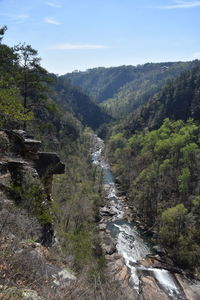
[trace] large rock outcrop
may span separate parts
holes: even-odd
[[[57,153],[39,152],[42,143],[21,130],[14,130],[10,131],[0,131],[0,254],[0,299],[10,300],[27,299],[33,300],[56,299],[60,299],[68,293],[76,282],[76,277],[63,260],[61,251],[58,243],[54,243],[54,235],[51,202],[51,187],[54,174],[64,174],[65,166],[61,163]]]
[[[6,210],[8,213],[8,219],[1,225],[6,232],[7,222],[14,225],[8,229],[10,233],[16,234],[16,232],[24,233],[23,224],[22,226],[18,220],[18,225],[13,223],[18,219],[13,204],[17,204],[20,209],[20,214],[29,215],[23,218],[25,226],[29,223],[29,219],[34,219],[34,223],[39,225],[32,229],[30,238],[34,237],[43,244],[48,246],[52,244],[54,236],[52,222],[51,210],[50,206],[52,181],[54,174],[60,174],[64,173],[65,167],[61,162],[57,154],[49,152],[39,152],[41,145],[41,141],[36,140],[31,136],[22,130],[0,131],[0,185],[1,197],[0,202],[1,206],[0,213],[3,211],[2,217],[7,215]],[[11,217],[11,210],[15,216]],[[9,221],[10,217],[13,221]]]

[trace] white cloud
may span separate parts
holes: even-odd
[[[61,8],[62,6],[53,2],[46,2],[47,5],[52,7],[55,8]]]
[[[23,23],[28,19],[31,17],[27,14],[20,14],[0,13],[0,16],[6,17],[7,18],[12,22],[15,24],[19,24]]]
[[[56,25],[60,25],[61,23],[57,20],[52,17],[46,17],[44,20],[45,23]]]
[[[72,44],[62,43],[64,44],[59,44],[53,45],[48,48],[50,50],[82,50],[87,49],[85,50],[92,49],[102,49],[111,48],[108,46],[103,45],[87,44]]]
[[[15,15],[13,18],[13,19],[18,20],[25,20],[29,18],[29,15],[27,14],[18,14],[20,15]]]
[[[193,58],[196,59],[200,59],[200,52],[197,52],[193,54]]]
[[[200,1],[174,1],[174,4],[170,5],[159,6],[156,8],[166,10],[174,9],[189,8],[200,7]]]

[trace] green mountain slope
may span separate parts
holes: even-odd
[[[179,119],[186,120],[189,118],[193,118],[198,121],[200,117],[200,67],[196,67],[191,70],[183,73],[176,79],[168,83],[160,92],[156,94],[144,105],[139,108],[134,112],[130,114],[126,120],[123,123],[124,128],[130,132],[134,132],[136,130],[140,130],[146,127],[150,129],[154,129],[159,127],[162,123],[165,118],[169,117],[170,119],[177,120]]]
[[[144,65],[132,66],[123,66],[111,68],[101,68],[91,69],[85,72],[74,72],[63,76],[71,81],[72,84],[81,87],[81,89],[89,94],[96,102],[101,103],[102,107],[104,107],[109,114],[116,118],[122,118],[142,104],[147,102],[149,98],[159,91],[160,88],[165,85],[168,80],[175,78],[183,71],[188,70],[197,65],[199,65],[199,61],[192,61],[194,62],[154,63],[148,63]]]
[[[96,128],[103,122],[110,119],[89,97],[70,85],[66,85],[55,76],[51,75],[40,66],[39,61],[37,65],[29,65],[25,71],[19,63],[18,51],[1,43],[6,28],[0,29],[0,158],[0,224],[1,232],[0,237],[1,253],[0,264],[7,267],[0,270],[1,280],[0,298],[7,299],[22,299],[22,289],[31,289],[31,295],[40,294],[40,299],[66,299],[67,295],[71,295],[71,286],[68,280],[66,286],[59,287],[52,276],[54,267],[58,272],[61,266],[67,274],[77,273],[77,284],[73,288],[73,299],[78,299],[82,291],[87,299],[94,299],[97,295],[97,289],[105,291],[106,298],[111,299],[110,294],[116,299],[118,292],[108,286],[104,271],[104,260],[101,249],[100,240],[95,223],[100,198],[99,194],[101,179],[101,175],[98,171],[93,169],[90,150],[92,146],[93,131],[84,127],[80,120],[86,125]],[[15,149],[21,149],[21,139],[15,144],[9,140],[7,134],[10,129],[23,129],[25,125],[31,143],[36,143],[32,137],[42,140],[42,151],[56,151],[65,164],[66,173],[54,176],[52,194],[52,163],[44,173],[51,174],[47,181],[42,175],[41,182],[36,182],[37,174],[34,170],[35,162],[40,154],[36,153],[35,148],[27,147],[28,156],[27,161],[23,161],[21,156],[15,153]],[[60,245],[47,249],[42,247],[39,243],[35,243],[34,229],[38,235],[40,229],[36,217],[45,225],[53,225]],[[18,172],[15,182],[7,168],[8,161],[14,163]],[[48,184],[48,201],[44,202],[42,197]],[[28,247],[32,254],[38,246],[43,251],[29,256]],[[29,165],[34,185],[25,171]],[[49,274],[44,267],[43,259],[51,270]],[[29,47],[25,49],[36,55],[37,51]],[[55,282],[55,290],[50,283],[48,275]],[[97,277],[99,281],[98,287],[93,284]],[[24,88],[24,76],[29,80],[25,82],[26,88]],[[7,194],[9,186],[12,192]],[[54,201],[49,201],[52,195]],[[25,206],[21,207],[23,199]],[[104,278],[104,285],[100,278]],[[17,252],[21,254],[19,259]],[[24,150],[20,151],[24,155]],[[53,227],[49,227],[48,232]],[[2,250],[6,247],[6,251]]]
[[[91,100],[89,96],[84,93],[78,88],[73,86],[63,77],[59,77],[53,76],[55,84],[54,85],[55,92],[53,97],[56,102],[65,110],[70,111],[75,114],[76,117],[81,121],[83,125],[86,125],[94,129],[98,128],[103,124],[111,121],[112,118],[101,108],[96,103]]]
[[[165,119],[162,125],[156,130],[149,131],[145,130],[136,134],[131,135],[127,138],[123,133],[114,134],[109,138],[107,146],[107,152],[113,167],[114,172],[126,193],[129,205],[135,207],[138,215],[147,225],[148,230],[153,230],[157,242],[162,244],[166,249],[167,255],[173,259],[179,266],[199,272],[200,268],[200,244],[199,217],[200,199],[199,195],[200,187],[200,167],[199,163],[200,147],[199,138],[200,126],[189,120],[185,122],[181,120],[175,121]]]
[[[200,67],[196,67],[191,70],[184,72],[176,79],[168,83],[160,92],[156,94],[145,104],[129,115],[127,119],[113,127],[112,132],[107,141],[107,151],[113,170],[126,194],[130,205],[136,208],[137,213],[155,234],[155,239],[165,247],[167,255],[180,266],[198,273],[200,269],[199,211],[200,201],[199,197],[200,189],[200,167],[199,163],[200,151],[199,135],[200,131]]]
[[[66,78],[71,81],[73,85],[81,87],[81,89],[87,93],[98,103],[100,103],[105,100],[112,97],[123,85],[132,80],[136,77],[135,68],[131,66],[120,66],[122,67],[101,68],[103,67],[98,68],[90,69],[84,72],[75,72],[64,75],[62,77]]]

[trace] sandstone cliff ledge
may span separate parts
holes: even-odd
[[[22,130],[0,131],[0,189],[6,196],[12,198],[14,201],[20,208],[25,210],[29,215],[37,220],[41,228],[41,232],[37,239],[40,242],[45,245],[51,245],[53,241],[53,231],[51,219],[51,213],[49,200],[51,199],[51,191],[53,174],[64,174],[65,166],[60,160],[56,153],[42,152],[38,152],[41,146],[41,142],[35,139]],[[6,223],[2,226],[6,228]],[[15,225],[13,229],[15,232]],[[10,233],[11,228],[9,228]]]
[[[48,152],[38,152],[41,146],[41,142],[35,139],[24,131],[20,130],[15,130],[7,131],[0,131],[0,255],[0,299],[12,300],[25,299],[39,300],[48,299],[58,299],[72,283],[76,278],[71,271],[67,269],[65,264],[62,263],[62,259],[56,245],[54,245],[54,237],[51,195],[51,190],[53,175],[64,173],[65,167],[56,153]]]

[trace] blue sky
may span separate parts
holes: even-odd
[[[173,61],[200,59],[200,1],[187,0],[183,1],[177,0],[31,0],[0,0],[0,26],[7,25],[8,30],[3,41],[11,46],[23,42],[31,44],[33,48],[37,49],[42,60],[42,65],[49,71],[58,74],[63,74],[77,69],[81,70],[101,66],[135,65],[150,62]]]

